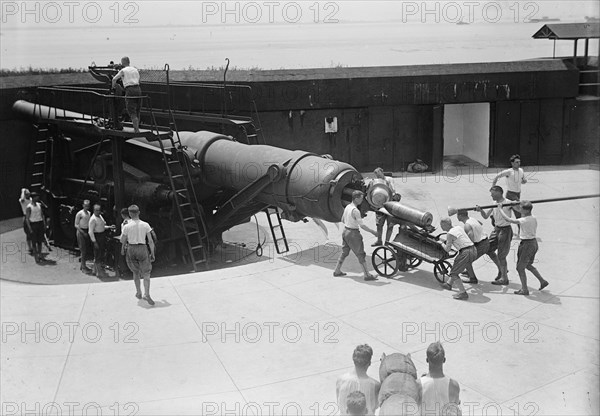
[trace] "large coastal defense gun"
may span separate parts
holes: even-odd
[[[37,129],[36,154],[41,154],[42,159],[34,159],[34,175],[39,174],[38,184],[45,195],[53,224],[53,238],[56,245],[68,248],[75,248],[73,225],[74,217],[84,199],[102,204],[107,222],[119,225],[118,210],[133,203],[141,207],[145,219],[151,223],[157,234],[166,261],[204,263],[210,248],[220,243],[223,232],[238,224],[248,221],[254,214],[267,209],[273,231],[281,226],[281,218],[297,222],[308,218],[339,223],[344,207],[350,202],[353,190],[365,188],[361,175],[349,164],[304,151],[290,150],[264,145],[249,145],[235,141],[232,137],[206,131],[182,132],[154,125],[143,125],[138,135],[125,123],[121,130],[114,130],[107,118],[20,100],[13,104],[14,111],[31,121]],[[85,91],[93,99],[103,94]],[[273,234],[277,244],[285,237]]]

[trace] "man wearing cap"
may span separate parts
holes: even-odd
[[[129,57],[124,57],[120,60],[123,67],[115,76],[112,80],[112,88],[115,89],[117,81],[122,78],[126,97],[140,97],[142,94],[140,86],[140,77],[139,72],[135,67],[131,66]],[[139,133],[139,128],[141,108],[141,98],[126,98],[126,107],[132,121],[134,132]]]
[[[44,234],[46,225],[41,202],[40,202],[38,193],[31,193],[32,202],[27,205],[25,219],[31,237],[32,243],[33,253],[36,263],[40,264],[43,260],[41,256],[42,244],[44,240]]]
[[[26,235],[26,238],[29,254],[33,254],[33,248],[29,228],[26,221],[27,217],[27,207],[32,201],[30,191],[26,188],[22,188],[21,193],[19,200],[20,205],[23,213],[23,228]]]
[[[93,271],[87,267],[86,261],[88,248],[90,244],[89,228],[90,216],[90,201],[86,199],[83,201],[82,208],[76,215],[74,223],[76,231],[77,242],[81,255],[81,261],[80,270],[85,273],[90,273]]]
[[[142,299],[140,279],[143,277],[145,293],[143,297],[150,305],[154,305],[155,303],[150,296],[150,275],[152,268],[152,263],[155,259],[155,247],[154,240],[152,236],[152,229],[148,223],[139,219],[140,211],[138,205],[132,205],[127,209],[131,218],[122,228],[121,241],[121,253],[126,256],[126,262],[133,274],[136,291],[135,295],[138,299]]]
[[[342,252],[339,258],[333,275],[337,277],[347,275],[341,271],[341,267],[344,261],[349,254],[351,250],[355,253],[363,269],[365,281],[377,280],[377,277],[369,274],[366,263],[366,254],[364,250],[364,245],[362,236],[359,230],[361,228],[370,233],[376,236],[376,232],[364,224],[362,218],[360,211],[358,208],[362,203],[364,198],[364,193],[356,189],[352,194],[352,203],[348,204],[345,208],[341,219],[345,227],[342,236],[343,241]]]
[[[489,238],[489,246],[488,255],[498,268],[498,274],[492,284],[497,285],[508,285],[507,257],[510,251],[510,246],[513,234],[512,228],[510,223],[505,217],[500,214],[499,210],[502,209],[508,218],[510,218],[512,210],[510,206],[504,206],[501,208],[496,207],[486,211],[477,205],[477,210],[485,220],[492,216],[494,221],[494,229]],[[503,196],[503,189],[499,186],[495,185],[490,188],[490,194],[492,199],[497,203],[505,203],[506,199]]]
[[[477,256],[475,260],[487,253],[489,250],[489,240],[487,235],[484,230],[481,222],[473,218],[470,218],[467,210],[459,210],[457,214],[457,219],[464,224],[464,230],[475,246],[477,252]],[[472,263],[469,263],[466,268],[468,279],[462,281],[468,283],[477,284],[478,280],[473,269]]]
[[[449,252],[453,249],[459,250],[454,260],[449,276],[450,278],[449,282],[442,284],[443,289],[452,290],[452,285],[456,282],[460,292],[452,297],[458,300],[468,300],[468,295],[462,281],[459,277],[459,273],[463,272],[466,269],[467,265],[472,263],[476,258],[477,252],[473,242],[470,239],[461,226],[453,226],[450,217],[445,217],[440,220],[440,227],[447,232],[447,237],[446,242],[439,241],[445,251]]]

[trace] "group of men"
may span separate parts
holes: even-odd
[[[119,240],[121,244],[121,255],[125,258],[127,265],[132,272],[136,289],[135,298],[146,300],[151,306],[155,304],[150,295],[150,275],[155,257],[155,246],[156,236],[149,224],[139,218],[140,210],[137,205],[132,205],[120,211],[123,219]],[[102,208],[100,204],[94,204],[90,213],[91,200],[83,200],[82,209],[77,212],[74,223],[77,244],[81,254],[80,270],[87,274],[92,274],[98,277],[106,277],[105,260],[108,235],[108,230],[115,229],[115,225],[107,225],[102,213]],[[44,210],[45,206],[40,200],[40,196],[36,193],[30,193],[28,189],[23,188],[19,200],[23,214],[23,225],[30,254],[33,255],[37,264],[42,264],[44,260],[42,254],[42,245],[45,241],[46,217]],[[94,263],[92,268],[87,267],[88,249],[93,248]],[[142,278],[144,282],[144,293],[142,296],[141,283]]]
[[[543,290],[549,283],[541,275],[533,264],[538,250],[537,234],[537,219],[532,214],[533,204],[529,201],[521,199],[521,185],[527,182],[524,172],[520,165],[520,155],[513,155],[510,159],[512,167],[501,172],[494,178],[490,193],[491,198],[498,205],[494,208],[486,210],[476,206],[483,219],[492,218],[493,230],[489,238],[484,234],[482,222],[468,217],[468,211],[458,210],[457,219],[465,226],[453,226],[450,218],[446,217],[440,221],[441,228],[447,232],[447,240],[441,243],[445,251],[458,250],[449,275],[449,281],[442,284],[443,288],[451,290],[455,282],[460,292],[452,296],[459,300],[468,300],[468,295],[459,274],[466,271],[465,283],[478,284],[479,282],[473,270],[472,263],[485,254],[494,262],[498,269],[498,273],[492,285],[509,285],[507,260],[513,236],[512,224],[517,224],[520,242],[517,254],[517,263],[516,267],[521,283],[521,289],[515,290],[514,294],[526,296],[530,294],[527,282],[526,270],[530,271],[538,280],[540,284],[539,290]],[[507,191],[505,198],[503,188],[496,184],[501,177],[506,177]],[[510,218],[513,212],[516,218]],[[518,200],[518,204],[511,203]]]
[[[136,298],[145,300],[151,305],[155,304],[150,295],[150,275],[155,257],[155,237],[154,232],[148,223],[139,218],[140,211],[138,205],[132,205],[121,210],[122,219],[120,240],[121,246],[121,254],[125,259],[127,265],[132,272],[136,290]],[[92,273],[99,277],[103,277],[106,275],[103,268],[107,238],[106,229],[115,229],[115,226],[107,226],[106,222],[101,214],[101,208],[100,204],[95,204],[93,214],[89,212],[90,200],[84,200],[81,210],[76,214],[74,226],[75,225],[77,241],[81,255],[81,270],[85,273]],[[86,262],[87,249],[90,243],[93,243],[94,257],[94,269],[88,269]],[[141,278],[144,282],[144,296],[141,290]]]
[[[23,215],[23,227],[26,237],[29,254],[34,256],[36,264],[42,264],[46,261],[42,255],[42,244],[45,242],[49,249],[46,239],[46,217],[44,214],[44,206],[36,192],[30,193],[27,188],[22,188],[19,200]]]
[[[507,260],[513,236],[512,224],[517,224],[520,242],[517,254],[517,268],[522,288],[513,292],[519,295],[529,295],[526,270],[530,271],[538,280],[540,284],[539,290],[544,289],[549,284],[533,265],[538,248],[536,235],[537,231],[537,220],[532,214],[533,205],[529,201],[521,200],[521,185],[527,182],[524,172],[520,165],[520,155],[514,155],[510,157],[511,168],[501,171],[494,179],[489,193],[497,205],[494,209],[485,210],[477,206],[477,210],[484,219],[492,218],[493,230],[488,238],[481,222],[469,216],[467,210],[458,210],[457,217],[463,225],[453,226],[451,218],[447,217],[441,219],[440,226],[447,234],[446,241],[439,240],[444,250],[448,252],[457,251],[449,276],[449,281],[441,285],[450,291],[455,283],[460,291],[452,297],[458,300],[468,300],[468,293],[462,283],[479,284],[472,265],[481,256],[488,255],[498,268],[498,273],[492,285],[509,285]],[[335,277],[347,275],[340,268],[351,250],[356,254],[364,273],[364,280],[377,280],[368,271],[362,236],[360,234],[360,228],[376,236],[377,240],[373,246],[382,244],[382,231],[387,216],[378,212],[376,220],[377,231],[373,230],[363,223],[362,216],[359,207],[363,203],[364,193],[357,190],[352,193],[352,202],[346,206],[342,218],[345,228],[342,235],[342,251],[333,274]],[[394,194],[391,178],[384,177],[382,168],[376,168],[375,173],[376,177],[385,180]],[[506,177],[507,189],[505,198],[503,188],[497,185],[498,179]],[[388,222],[386,242],[390,239],[392,227],[398,222]],[[467,275],[464,281],[458,275],[462,273]],[[514,212],[515,218],[511,217]]]
[[[367,371],[372,362],[373,350],[368,344],[356,346],[352,357],[354,364],[353,370],[338,377],[336,384],[336,398],[340,415],[370,415],[377,414],[379,405],[378,398],[381,386],[380,382],[368,376]],[[458,382],[444,374],[443,367],[446,360],[444,348],[440,342],[434,342],[427,347],[426,355],[429,371],[421,376],[418,381],[421,386],[421,403],[419,403],[421,414],[426,415],[453,414],[459,414],[460,394],[460,387]]]

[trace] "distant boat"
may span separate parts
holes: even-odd
[[[470,23],[465,21],[461,19],[460,21],[455,24],[459,25],[469,25]]]
[[[551,18],[547,16],[543,16],[542,18],[536,19],[530,19],[526,22],[529,23],[554,22],[558,22],[561,20],[558,18]]]
[[[586,22],[600,22],[600,18],[596,17],[592,17],[586,16],[585,17]]]

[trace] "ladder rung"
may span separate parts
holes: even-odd
[[[180,163],[179,160],[172,160],[168,161],[168,164],[178,164]]]
[[[188,206],[192,205],[188,202],[180,204],[180,207]]]
[[[44,154],[47,152],[45,151],[37,151],[35,154],[37,155]]]
[[[182,220],[186,222],[188,221],[195,220],[196,218],[192,216],[193,217],[187,217]]]
[[[175,192],[178,193],[187,192],[187,189],[185,188],[181,188],[183,189],[176,189]]]
[[[33,173],[32,176],[36,176],[43,175],[43,172],[35,172],[37,173]]]
[[[30,185],[31,187],[35,187],[42,186],[42,183],[35,183]]]
[[[201,259],[203,260],[198,260],[193,263],[198,264],[206,263],[206,259]]]
[[[184,177],[184,175],[172,175],[172,178],[175,179],[179,179]]]
[[[192,231],[187,233],[188,236],[197,235],[195,234],[200,234],[200,231],[195,230],[197,231]]]
[[[38,162],[34,163],[34,166],[40,166],[45,164],[45,162]]]
[[[194,246],[190,248],[193,250],[197,250],[202,249],[205,247],[202,245],[197,245],[199,246]]]
[[[42,144],[48,142],[48,140],[46,139],[38,139],[36,143],[38,144]]]

